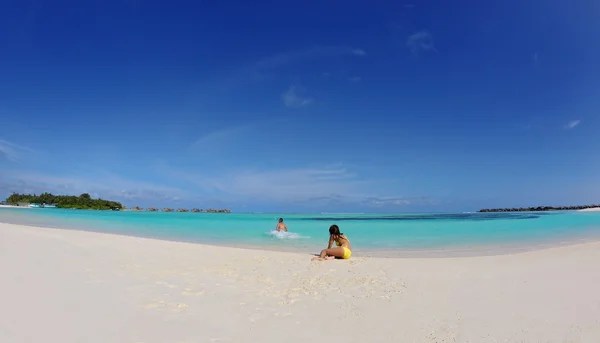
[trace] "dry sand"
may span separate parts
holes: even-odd
[[[592,207],[594,208],[589,208],[578,210],[580,212],[600,212],[600,207]]]
[[[215,247],[94,233],[0,224],[0,269],[1,273],[0,342],[12,343],[31,342],[173,343],[210,342],[445,342],[600,342],[600,242],[510,255],[466,258],[384,259],[354,257],[346,261],[310,262],[312,255]]]

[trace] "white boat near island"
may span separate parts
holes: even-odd
[[[56,205],[48,204],[42,204],[32,203],[28,205],[28,207],[33,208],[56,208]]]

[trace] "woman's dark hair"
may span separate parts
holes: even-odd
[[[280,223],[283,222],[283,218],[279,218],[279,221]]]
[[[342,233],[341,233],[338,226],[334,224],[330,226],[329,231],[330,235],[336,235],[340,236],[344,234]]]

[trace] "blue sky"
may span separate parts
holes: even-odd
[[[268,2],[235,1],[207,2],[183,1],[128,1],[8,1],[0,6],[0,197],[16,192],[88,193],[124,202],[127,206],[228,207],[238,211],[442,211],[473,210],[483,207],[600,203],[600,117],[600,23],[598,2],[498,1],[412,1],[290,1]]]

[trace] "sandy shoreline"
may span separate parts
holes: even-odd
[[[0,311],[0,342],[300,342],[341,340],[353,342],[600,342],[600,269],[596,266],[600,256],[600,243],[590,243],[503,256],[457,258],[399,259],[362,258],[358,256],[347,261],[310,262],[310,254],[287,253],[208,246],[78,231],[39,228],[0,223],[0,267],[4,282],[0,283],[0,293],[6,296]]]
[[[398,259],[417,258],[421,259],[432,258],[450,258],[483,257],[510,255],[548,249],[589,243],[600,242],[600,235],[586,233],[578,235],[571,235],[567,237],[555,237],[551,239],[532,242],[511,243],[507,242],[491,244],[468,244],[463,247],[449,247],[434,249],[381,249],[373,250],[354,247],[354,255],[359,255],[366,258],[389,259]],[[94,229],[72,228],[50,226],[46,223],[24,223],[4,222],[0,221],[0,225],[4,224],[17,225],[54,230],[72,230],[92,233],[113,235],[125,237],[139,238],[205,246],[210,246],[214,248],[228,248],[243,249],[257,252],[266,251],[277,253],[312,254],[316,257],[324,246],[300,246],[288,247],[284,245],[260,245],[225,242],[215,243],[200,242],[192,240],[184,240],[167,237],[156,237],[140,235],[132,233],[112,233]]]
[[[600,207],[592,207],[594,208],[589,208],[578,210],[578,212],[600,212]]]

